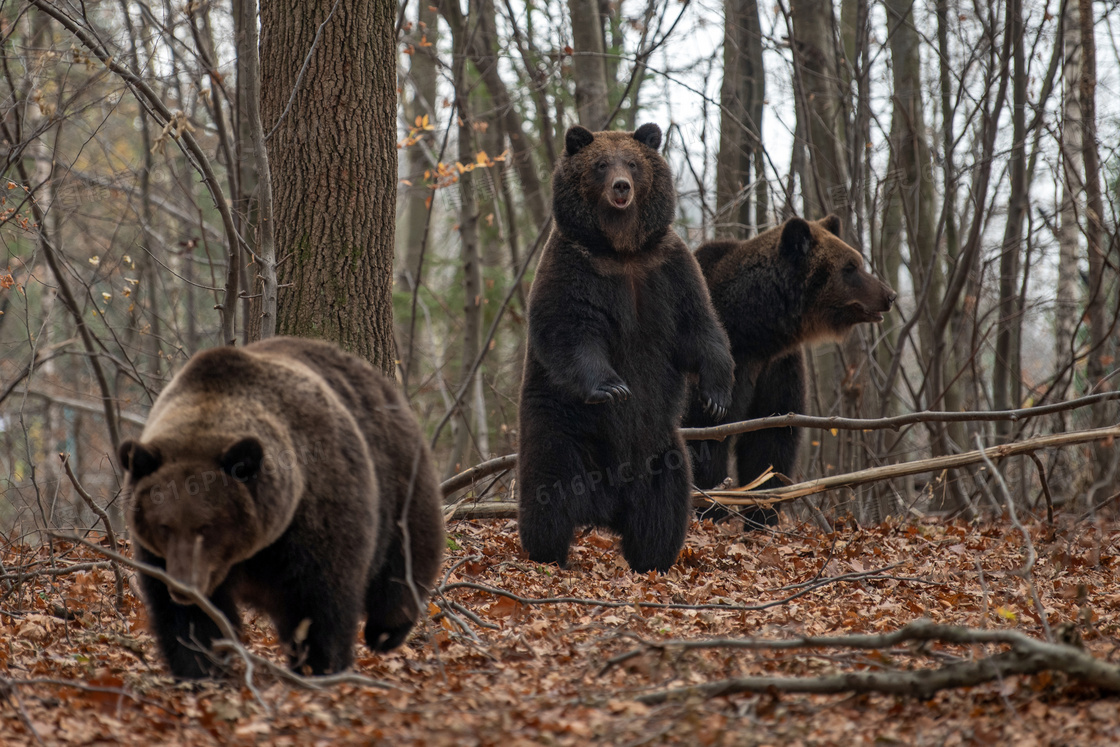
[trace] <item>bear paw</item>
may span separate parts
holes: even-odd
[[[712,416],[717,421],[722,421],[727,414],[730,403],[729,399],[720,394],[705,395],[702,391],[700,395],[702,407],[704,411]]]
[[[629,398],[632,393],[628,386],[619,378],[615,377],[598,385],[584,401],[588,404],[599,404],[611,402],[616,400],[623,401]]]

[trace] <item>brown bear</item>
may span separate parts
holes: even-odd
[[[882,321],[884,313],[891,309],[897,293],[866,270],[862,255],[839,238],[841,226],[835,215],[813,222],[794,218],[747,241],[717,240],[704,243],[695,253],[707,283],[713,304],[729,336],[735,367],[735,388],[726,421],[731,422],[792,412],[803,413],[806,395],[804,345],[825,340],[840,340],[857,324]],[[703,489],[717,487],[729,476],[729,453],[734,446],[739,483],[752,481],[769,466],[785,476],[793,472],[799,447],[801,429],[783,428],[746,433],[720,442],[690,442],[695,484]],[[701,405],[702,394],[691,401],[684,425],[703,428],[718,423]],[[743,512],[749,528],[760,523],[776,524],[777,512],[768,509]],[[774,477],[760,489],[778,487]],[[725,514],[717,509],[708,515],[721,519]]]
[[[338,672],[351,665],[354,638],[364,609],[366,616],[365,640],[374,651],[399,646],[417,619],[440,566],[444,540],[439,486],[426,442],[407,404],[395,385],[364,361],[324,342],[276,337],[241,348],[221,347],[195,355],[156,400],[140,439],[121,444],[120,461],[128,475],[124,492],[127,520],[140,561],[163,567],[172,578],[197,587],[238,626],[237,603],[248,603],[271,615],[294,670],[320,674]],[[151,576],[140,579],[151,626],[173,676],[195,679],[217,673],[207,651],[220,630],[198,607]]]
[[[565,565],[575,528],[592,524],[621,534],[622,553],[634,571],[668,570],[682,547],[690,515],[691,476],[685,447],[676,429],[685,406],[686,375],[698,375],[698,391],[708,410],[720,415],[730,400],[733,365],[726,336],[717,321],[696,261],[672,228],[677,201],[668,165],[658,152],[662,131],[652,123],[632,132],[594,132],[578,126],[570,128],[552,179],[554,227],[537,268],[529,303],[529,335],[519,414],[519,534],[532,561]]]

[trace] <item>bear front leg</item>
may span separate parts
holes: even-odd
[[[728,336],[718,320],[710,300],[709,293],[695,260],[684,250],[679,259],[678,271],[673,275],[674,282],[679,285],[679,299],[677,303],[677,335],[676,339],[678,366],[684,373],[698,373],[697,395],[703,412],[712,417],[716,423],[722,422],[731,406],[735,364],[731,354]]]
[[[212,677],[221,672],[210,651],[212,642],[223,636],[218,627],[197,605],[180,605],[171,599],[167,586],[161,581],[145,574],[140,574],[139,581],[149,619],[149,626],[157,641],[160,650],[173,676],[178,679],[196,679]],[[236,607],[227,585],[223,583],[209,599],[229,620],[236,630],[241,627]],[[165,560],[137,545],[137,560],[164,569]]]
[[[750,418],[805,412],[805,364],[803,351],[799,348],[784,356],[773,360],[760,372],[753,396]],[[736,455],[739,484],[746,484],[772,466],[775,472],[791,478],[796,468],[801,439],[801,428],[772,428],[739,435],[736,447]],[[745,507],[741,512],[747,530],[777,524],[778,511],[770,507]],[[778,478],[772,478],[755,489],[766,490],[781,487],[783,483]]]
[[[621,536],[621,548],[624,557],[635,572],[644,573],[653,570],[666,573],[676,560],[683,546],[691,513],[691,479],[687,456],[682,444],[646,460],[639,479],[627,485],[623,499],[624,513],[616,528]]]

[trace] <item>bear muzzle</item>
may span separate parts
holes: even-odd
[[[612,206],[621,210],[628,208],[633,199],[633,190],[631,181],[628,178],[620,177],[615,179],[609,193],[609,199]]]

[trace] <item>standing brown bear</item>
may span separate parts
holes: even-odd
[[[720,240],[704,243],[695,254],[704,274],[714,306],[728,334],[735,363],[735,388],[727,419],[731,422],[805,410],[805,364],[803,345],[824,340],[841,340],[856,324],[881,321],[896,299],[896,292],[867,271],[860,253],[840,239],[840,220],[832,215],[813,223],[797,217],[746,241]],[[779,428],[747,433],[719,442],[690,442],[696,486],[713,489],[728,477],[730,449],[734,446],[739,483],[747,483],[772,465],[776,472],[788,475],[793,471],[799,450],[800,428]],[[702,427],[718,423],[700,404],[702,394],[690,404],[685,426]],[[776,523],[777,513],[772,508],[744,512],[748,526]],[[769,480],[761,489],[778,487],[776,479]]]
[[[164,568],[172,578],[198,588],[238,626],[237,602],[249,603],[270,615],[294,668],[317,674],[340,671],[351,665],[354,640],[363,611],[366,616],[365,641],[374,651],[399,646],[424,608],[421,601],[436,579],[444,544],[440,493],[429,450],[416,421],[395,385],[364,361],[324,342],[278,337],[240,348],[221,347],[194,356],[157,399],[139,441],[122,443],[119,460],[129,475],[124,492],[127,517],[139,560]],[[151,627],[174,677],[201,678],[214,672],[207,650],[221,632],[198,607],[151,576],[140,578]]]
[[[668,166],[658,152],[662,131],[650,123],[634,132],[595,132],[575,125],[566,133],[566,146],[553,175],[554,228],[537,269],[529,304],[529,340],[520,402],[519,529],[522,544],[533,561],[565,565],[575,528],[586,525],[605,527],[621,535],[622,553],[634,571],[668,570],[682,547],[690,515],[691,474],[684,444],[676,430],[685,405],[686,374],[698,374],[698,393],[708,410],[720,416],[730,401],[733,368],[726,335],[717,322],[696,261],[672,228],[677,199]]]

